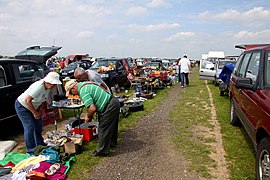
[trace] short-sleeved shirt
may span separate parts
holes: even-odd
[[[189,69],[190,61],[188,58],[181,58],[180,62],[179,60],[180,69],[181,73],[189,73]]]
[[[48,97],[50,90],[48,89],[46,90],[44,86],[44,80],[42,79],[38,81],[37,81],[30,85],[28,89],[18,97],[18,101],[26,108],[28,109],[28,108],[25,102],[26,98],[28,95],[32,97],[33,98],[32,103],[36,110],[43,102],[45,102]]]
[[[110,92],[110,90],[108,86],[106,84],[102,79],[99,74],[95,71],[91,70],[86,70],[86,71],[88,75],[88,80],[91,81],[92,81],[98,84],[99,85],[104,84],[106,87],[108,92]]]
[[[88,107],[93,104],[96,106],[97,112],[102,113],[106,106],[110,100],[111,95],[104,90],[102,88],[95,84],[90,84],[87,82],[80,82],[78,85],[78,87],[79,95],[85,106],[85,107],[89,108]]]

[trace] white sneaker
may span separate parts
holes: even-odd
[[[184,88],[184,86],[180,86],[183,88]]]

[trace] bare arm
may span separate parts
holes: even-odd
[[[191,73],[192,73],[192,69],[190,64],[188,65],[190,72]]]
[[[40,119],[41,117],[41,113],[36,110],[32,103],[33,98],[32,97],[28,95],[25,100],[25,102],[28,108],[32,113],[35,119]]]
[[[87,114],[87,115],[85,120],[88,121],[92,121],[94,115],[96,110],[96,106],[93,104],[92,104],[88,107]]]

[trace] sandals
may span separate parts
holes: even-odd
[[[56,171],[60,170],[61,165],[59,164],[61,163],[56,163],[51,166],[50,167],[50,168],[45,171],[46,174],[50,176],[55,174],[56,172]]]

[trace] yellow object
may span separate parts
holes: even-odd
[[[11,172],[16,172],[14,171],[19,170],[27,167],[28,166],[30,165],[28,164],[38,164],[38,163],[46,160],[45,155],[44,157],[40,156],[36,156],[38,157],[30,157],[26,159],[21,161],[14,167],[13,167]]]

